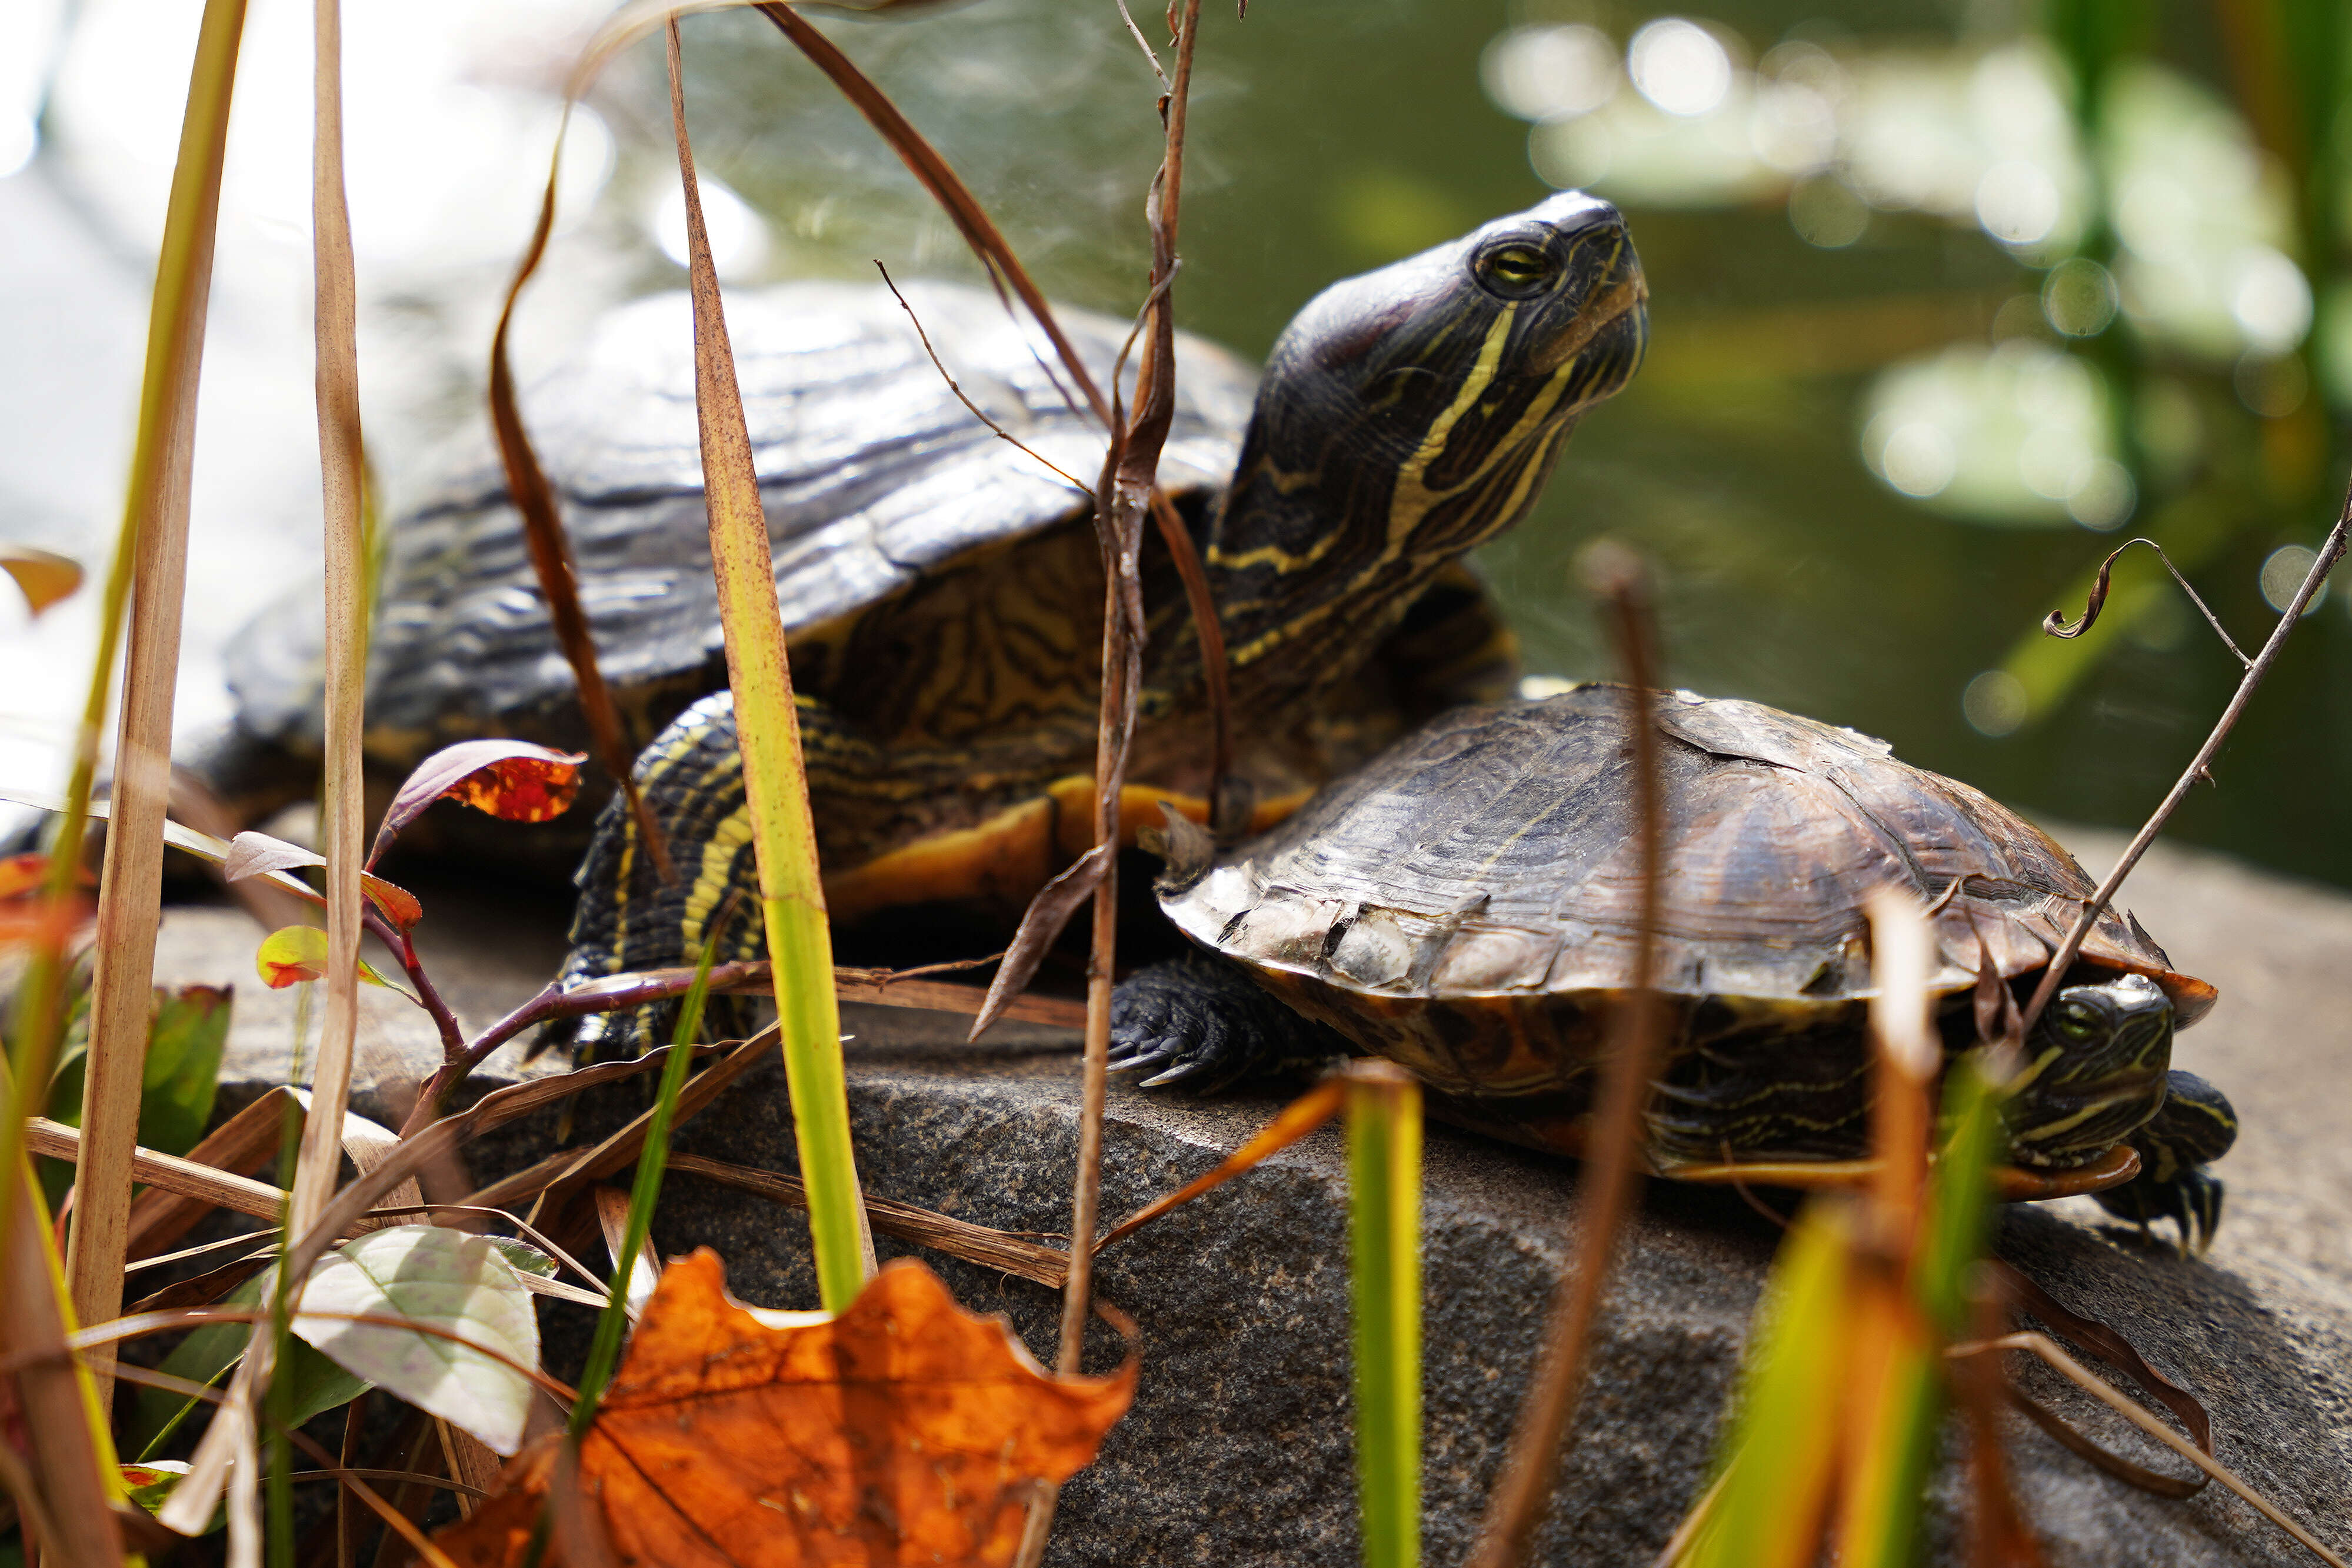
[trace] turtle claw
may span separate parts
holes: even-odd
[[[1270,995],[1237,966],[1219,958],[1191,955],[1139,969],[1115,989],[1111,1006],[1109,1069],[1118,1071],[1160,1071],[1139,1084],[1144,1088],[1177,1087],[1196,1093],[1213,1094],[1246,1079],[1277,1075],[1346,1051],[1346,1043],[1326,1027],[1305,1019]]]
[[[2182,1257],[2202,1257],[2211,1246],[2222,1215],[2226,1187],[2220,1179],[2192,1166],[2176,1173],[2168,1182],[2144,1177],[2092,1195],[2106,1211],[2137,1225],[2144,1234],[2153,1234],[2151,1228],[2157,1221],[2170,1221],[2177,1233],[2175,1247]]]

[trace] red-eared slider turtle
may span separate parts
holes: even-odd
[[[1241,758],[1266,820],[1430,711],[1508,687],[1511,643],[1455,562],[1529,510],[1579,414],[1627,382],[1645,341],[1644,284],[1619,214],[1604,201],[1568,192],[1447,245],[1325,290],[1283,333],[1261,378],[1198,341],[1180,350],[1179,411],[1160,474],[1191,524],[1222,612]],[[1087,498],[974,420],[953,398],[898,305],[882,289],[806,284],[733,298],[729,318],[772,537],[828,899],[837,919],[942,899],[1015,910],[1088,840],[1103,579]],[[608,807],[583,866],[571,978],[691,961],[727,889],[754,883],[707,547],[687,306],[677,296],[625,308],[529,408],[567,521],[604,669],[651,741],[635,768],[680,873],[667,885],[652,878],[628,813]],[[372,659],[370,752],[396,769],[433,746],[484,733],[579,743],[573,694],[494,462],[399,525]],[[938,286],[907,292],[951,373],[1013,435],[1072,476],[1096,475],[1104,441],[991,296]],[[1197,646],[1172,570],[1148,547],[1145,591],[1150,637],[1130,778],[1150,795],[1205,793],[1208,746]],[[245,739],[299,752],[317,734],[316,631],[286,615],[249,638],[235,666]],[[1073,311],[1062,319],[1106,382],[1129,326]],[[759,945],[758,922],[744,921],[722,957]]]
[[[1351,1049],[1396,1060],[1423,1078],[1450,1115],[1533,1146],[1576,1152],[1610,1004],[1630,984],[1641,886],[1624,688],[1594,684],[1552,698],[1464,708],[1435,718],[1266,834],[1220,854],[1203,833],[1171,823],[1160,905],[1206,954],[1138,971],[1115,994],[1114,1067],[1158,1070],[1150,1082],[1207,1085]],[[1647,1155],[1662,1175],[1801,1182],[1864,1154],[1869,1079],[1865,1017],[1871,977],[1864,902],[1882,887],[1906,888],[1934,907],[1944,1036],[1952,1051],[1974,1043],[1970,995],[1984,955],[2012,986],[2035,981],[2094,888],[2074,861],[2041,831],[1972,788],[1895,761],[1885,742],[1750,703],[1653,693],[1668,828],[1655,970],[1672,1018],[1648,1124]],[[2218,1090],[2168,1065],[2173,1031],[2210,1009],[2213,988],[2179,972],[2133,919],[2108,911],[2027,1043],[2023,1084],[2009,1108],[2014,1185],[2053,1195],[2121,1180],[2137,1149],[2141,1174],[2098,1197],[2128,1218],[2173,1218],[2186,1239],[2211,1234],[2222,1186],[2201,1168],[2231,1146],[2236,1119]]]

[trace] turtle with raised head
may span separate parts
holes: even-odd
[[[1626,691],[1596,683],[1551,698],[1470,707],[1438,716],[1262,837],[1221,852],[1203,832],[1171,822],[1160,907],[1202,952],[1137,972],[1114,995],[1113,1066],[1154,1071],[1149,1083],[1209,1086],[1352,1051],[1394,1059],[1422,1078],[1449,1117],[1538,1148],[1579,1152],[1611,1007],[1632,984],[1642,884]],[[1654,692],[1645,706],[1657,733],[1667,828],[1654,970],[1669,1019],[1645,1134],[1649,1163],[1664,1176],[1811,1186],[1850,1176],[1866,1150],[1870,1078],[1866,1013],[1872,981],[1864,904],[1879,888],[1905,889],[1933,909],[1940,1026],[1949,1052],[1976,1043],[1971,994],[1985,964],[2020,991],[2036,982],[2094,889],[2077,863],[2042,832],[1970,787],[1897,761],[1883,741],[1754,704]],[[2204,1167],[2231,1146],[2237,1119],[2218,1089],[2169,1065],[2173,1033],[2210,1009],[2213,988],[2179,971],[2136,921],[2106,910],[2031,1036],[2009,1115],[2007,1189],[2018,1197],[2087,1192],[2126,1218],[2172,1218],[2187,1242],[2209,1239],[2220,1218],[2223,1186]]]
[[[960,383],[1028,453],[999,438],[957,402],[898,303],[882,289],[803,283],[730,298],[728,311],[787,628],[825,892],[836,921],[917,903],[962,902],[1010,915],[1089,841],[1103,580],[1089,500],[1049,468],[1092,480],[1105,439],[992,296],[951,287],[908,287],[906,298]],[[1609,203],[1568,192],[1435,249],[1326,289],[1284,331],[1262,376],[1194,339],[1180,347],[1177,414],[1160,472],[1202,555],[1229,652],[1240,771],[1266,822],[1431,711],[1509,689],[1513,644],[1460,558],[1528,513],[1580,413],[1626,384],[1645,343],[1644,282],[1622,221]],[[596,335],[583,361],[536,393],[528,409],[569,530],[604,669],[647,745],[635,770],[680,873],[667,885],[651,875],[628,813],[608,806],[582,867],[570,979],[692,962],[728,890],[756,883],[707,544],[688,304],[673,295],[625,308]],[[392,770],[449,741],[491,733],[580,745],[576,703],[496,460],[486,454],[397,528],[372,659],[367,746]],[[1199,647],[1173,571],[1149,548],[1144,587],[1150,637],[1130,774],[1140,800],[1205,796],[1209,749]],[[316,606],[267,618],[235,653],[240,737],[210,768],[229,792],[255,797],[253,758],[315,752],[319,706]],[[1129,325],[1072,310],[1061,319],[1099,382],[1109,383]],[[656,1020],[645,1013],[589,1024],[590,1034],[644,1042]],[[760,946],[753,920],[722,939],[729,958]]]

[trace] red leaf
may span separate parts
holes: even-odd
[[[423,912],[420,901],[409,892],[371,873],[362,873],[362,893],[389,924],[402,931],[409,930],[422,919]]]
[[[567,810],[577,795],[579,766],[586,758],[518,740],[488,739],[457,743],[429,757],[408,777],[384,816],[367,862],[372,867],[400,831],[436,800],[448,797],[504,820],[530,822],[548,821]]]

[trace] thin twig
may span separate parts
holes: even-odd
[[[2073,622],[2066,622],[2062,612],[2053,611],[2044,620],[2042,629],[2047,634],[2069,641],[2088,632],[2096,622],[2108,595],[2111,571],[2116,560],[2133,545],[2144,545],[2156,551],[2169,574],[2243,667],[2252,663],[2231,637],[2213,612],[2160,547],[2151,538],[2137,536],[2118,547],[2104,559],[2097,570],[2083,615]]]
[[[2173,1431],[2158,1418],[2086,1368],[2046,1335],[2030,1331],[2011,1333],[1991,1340],[1968,1342],[1948,1347],[1945,1355],[1956,1359],[1994,1351],[2020,1350],[2032,1353],[2069,1380],[2113,1409],[2154,1439],[2175,1451],[2235,1493],[2331,1568],[2352,1568],[2344,1558],[2329,1549],[2223,1465]]]
[[[961,403],[996,435],[1048,469],[1083,497],[1092,499],[1089,487],[1007,432],[967,395],[941,361],[915,311],[891,277],[885,264],[877,257],[875,264],[887,287],[908,317],[926,352],[950,391]]]
[[[2329,573],[2352,544],[2352,492],[2347,492],[2347,501],[2302,582],[2210,735],[2168,795],[2140,830],[2111,872],[2099,885],[2044,971],[2021,1018],[2021,1031],[2029,1033],[2062,983],[2087,936],[2120,886],[2199,780],[2210,779],[2209,766],[2283,649],[2287,639]]]
[[[1169,81],[1165,70],[1161,68],[1156,54],[1132,17],[1125,0],[1115,0],[1125,26],[1139,47],[1142,51],[1164,90],[1169,87]]]
[[[1653,702],[1656,674],[1648,591],[1640,562],[1631,552],[1604,541],[1585,552],[1584,576],[1602,599],[1626,675],[1625,721],[1633,747],[1642,891],[1630,990],[1612,1019],[1610,1052],[1585,1168],[1586,1188],[1573,1266],[1556,1291],[1545,1353],[1535,1382],[1523,1401],[1505,1469],[1492,1495],[1475,1562],[1476,1568],[1513,1568],[1527,1561],[1536,1530],[1549,1511],[1564,1443],[1580,1398],[1593,1327],[1614,1257],[1618,1232],[1642,1182],[1638,1148],[1662,1026],[1654,974],[1664,852],[1664,804]]]

